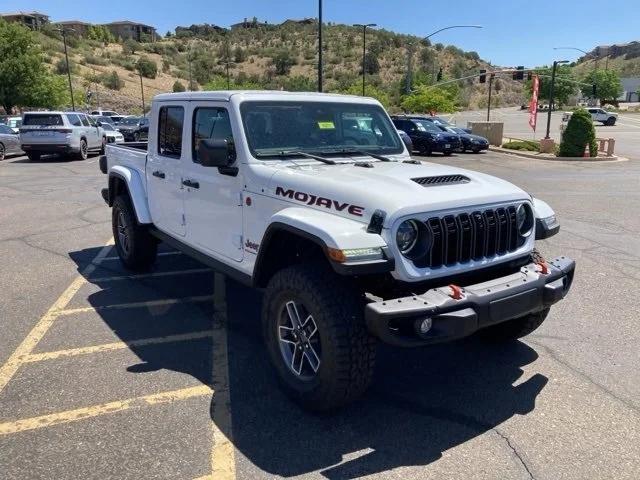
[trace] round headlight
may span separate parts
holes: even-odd
[[[405,220],[399,227],[396,234],[396,242],[400,251],[404,254],[408,252],[415,246],[418,236],[418,228],[414,220]]]
[[[528,237],[532,233],[534,224],[534,220],[533,213],[531,207],[527,204],[522,204],[517,207],[516,213],[516,218],[518,233],[524,237]]]

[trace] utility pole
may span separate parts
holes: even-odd
[[[362,96],[365,96],[366,80],[366,72],[365,68],[366,60],[366,29],[369,27],[374,27],[378,25],[374,23],[370,23],[368,24],[355,24],[352,26],[358,27],[362,27],[363,31],[363,41],[362,64]]]
[[[406,81],[405,92],[407,95],[411,94],[412,86],[412,70],[413,48],[414,46],[412,42],[407,45],[407,76]]]
[[[65,28],[61,28],[59,31],[61,32],[63,39],[65,57],[66,61],[66,65],[68,80],[71,99],[72,106],[72,110],[75,111],[75,106],[71,76],[69,62],[67,47],[66,36],[66,32],[67,32]],[[71,28],[70,31],[74,31]]]
[[[550,91],[549,108],[547,118],[547,124],[545,140],[550,138],[550,130],[551,116],[554,105],[555,82],[556,72],[558,64],[565,64],[570,62],[567,60],[562,60],[560,61],[554,61],[553,64],[551,79]]]
[[[146,110],[144,96],[143,82],[142,71],[140,67],[138,68],[139,72],[140,80],[141,91],[142,103],[143,117],[146,117]]]
[[[487,117],[486,121],[489,122],[490,120],[491,103],[492,93],[492,87],[493,83],[494,75],[492,72],[489,76],[488,95],[487,116]]]
[[[190,53],[189,55],[189,59],[188,63],[189,67],[189,86],[188,91],[192,91],[193,90],[192,73],[192,58]]]
[[[323,25],[322,12],[323,0],[319,0],[318,5],[318,88],[317,86],[318,92],[323,92],[323,44],[322,35]]]

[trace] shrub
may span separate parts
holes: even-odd
[[[56,61],[55,66],[55,73],[59,75],[66,75],[67,73],[67,65],[66,60],[65,58],[61,58]],[[76,69],[74,62],[70,60],[69,63],[69,68],[72,73],[77,70]]]
[[[176,80],[173,85],[173,92],[184,92],[186,91],[186,87],[178,80]]]
[[[583,156],[587,145],[589,146],[590,156],[597,157],[597,143],[595,139],[595,130],[591,116],[585,109],[578,109],[572,115],[563,134],[558,156],[563,157],[579,157]]]
[[[146,57],[141,57],[136,64],[138,70],[141,74],[144,77],[152,79],[156,78],[157,74],[157,66],[155,62]]]
[[[140,50],[141,46],[138,42],[132,39],[127,39],[123,44],[122,49],[123,53],[128,54],[126,55],[133,54],[137,51]]]
[[[273,63],[275,67],[277,75],[287,75],[292,67],[296,63],[295,59],[291,55],[291,54],[288,50],[282,49],[277,53],[273,59]]]
[[[521,140],[516,140],[507,142],[502,145],[502,148],[522,151],[526,151],[539,152],[539,146],[538,142],[533,141]]]
[[[106,74],[102,79],[101,83],[106,87],[113,90],[120,90],[124,85],[124,81],[120,79],[116,71],[112,71],[110,74]]]

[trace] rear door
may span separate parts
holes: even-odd
[[[153,222],[160,230],[180,236],[184,236],[186,232],[184,210],[184,187],[182,183],[183,165],[183,157],[188,155],[183,146],[183,133],[185,118],[185,106],[179,102],[174,104],[160,103],[153,128],[155,128],[154,142],[148,145],[148,159],[146,167],[146,172],[149,202]]]
[[[190,109],[189,114],[190,144],[192,148],[185,162],[184,178],[185,182],[185,211],[187,227],[187,241],[193,246],[203,251],[237,261],[241,261],[243,257],[242,232],[243,225],[241,192],[243,186],[241,174],[232,175],[213,167],[204,167],[200,164],[198,154],[199,144],[203,139],[225,140],[232,145],[234,138],[227,103],[221,102],[199,102]]]
[[[101,141],[97,127],[91,124],[88,117],[84,114],[78,114],[80,118],[83,127],[83,131],[87,139],[87,144],[89,149],[96,149],[100,147]]]

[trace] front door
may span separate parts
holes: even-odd
[[[156,141],[153,145],[149,144],[146,170],[149,204],[153,221],[156,227],[165,232],[182,236],[186,233],[184,210],[184,187],[182,183],[183,167],[183,156],[188,156],[183,151],[183,131],[185,112],[184,107],[179,105],[167,105],[159,107],[157,126]]]
[[[191,143],[193,147],[185,159],[183,176],[185,185],[185,211],[187,227],[187,243],[200,250],[237,261],[241,261],[243,256],[242,233],[242,179],[240,175],[234,176],[220,172],[216,167],[204,167],[199,163],[198,154],[199,142],[204,139],[223,140],[233,144],[233,132],[226,104],[220,104],[213,102],[203,102],[192,106],[189,112],[189,122]]]
[[[90,150],[98,149],[101,145],[101,138],[99,138],[99,132],[97,126],[92,126],[92,124],[87,116],[83,114],[79,114],[84,129],[85,135],[87,139],[87,145]]]

